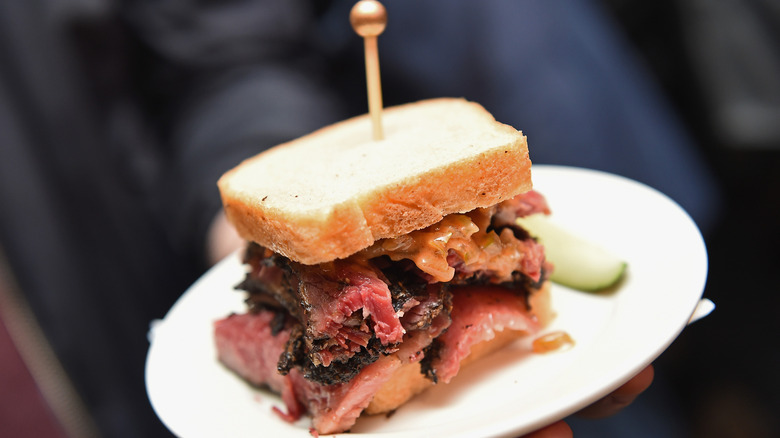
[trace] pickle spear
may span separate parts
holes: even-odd
[[[555,268],[549,280],[568,287],[584,291],[599,291],[615,285],[622,277],[626,271],[627,265],[625,261],[596,244],[574,234],[552,221],[545,214],[535,214],[517,219],[517,223],[535,237],[544,246],[547,260],[554,264]]]

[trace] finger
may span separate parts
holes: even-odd
[[[654,377],[654,369],[652,365],[649,365],[632,379],[607,396],[580,411],[577,415],[586,418],[604,418],[615,414],[630,404],[643,392],[651,385]]]
[[[522,437],[520,438],[573,438],[573,433],[569,425],[563,421],[559,421]]]
[[[233,227],[228,221],[224,213],[220,211],[212,221],[207,234],[207,239],[206,246],[208,261],[212,265],[222,260],[222,259],[243,246],[244,242]]]

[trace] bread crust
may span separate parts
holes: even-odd
[[[420,372],[420,366],[419,361],[403,365],[394,373],[390,380],[383,385],[374,397],[368,407],[364,410],[364,414],[371,415],[391,412],[404,404],[416,395],[431,387],[433,383]],[[505,330],[496,332],[494,338],[477,344],[472,347],[469,354],[461,362],[461,367],[475,362],[528,334],[522,331]],[[543,284],[541,288],[529,297],[531,313],[543,327],[549,324],[554,317],[554,313],[551,306],[550,285],[549,281]]]
[[[526,140],[522,133],[507,125],[499,123],[481,105],[461,99],[442,98],[418,102],[385,109],[386,139],[379,142],[371,141],[368,115],[359,116],[324,128],[250,158],[224,175],[218,182],[226,215],[241,236],[303,264],[316,264],[347,257],[383,238],[394,237],[434,224],[448,214],[489,206],[531,189],[531,167]],[[284,183],[287,173],[301,173],[295,181]],[[296,185],[299,179],[307,180],[304,185]]]

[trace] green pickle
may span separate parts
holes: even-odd
[[[555,268],[550,278],[553,282],[578,290],[595,292],[610,288],[617,284],[625,274],[628,265],[625,261],[596,244],[572,233],[554,222],[544,214],[534,214],[529,216],[517,219],[517,224],[524,228],[544,246],[547,260],[551,262]]]

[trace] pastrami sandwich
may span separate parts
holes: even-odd
[[[219,361],[248,381],[279,393],[288,410],[281,415],[292,421],[308,412],[318,433],[334,433],[349,430],[361,414],[389,413],[429,386],[449,383],[462,365],[542,328],[550,319],[548,276],[550,269],[541,246],[516,224],[515,218],[548,210],[545,200],[532,189],[531,168],[525,136],[513,128],[498,122],[480,105],[460,99],[435,99],[384,109],[383,116],[385,140],[373,141],[368,115],[346,120],[266,151],[244,162],[220,178],[219,185],[227,218],[248,243],[244,258],[249,273],[238,287],[248,293],[246,314],[232,314],[214,325]]]

